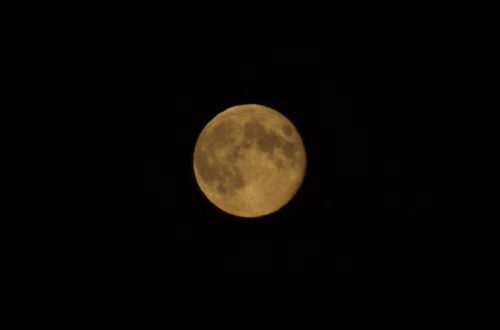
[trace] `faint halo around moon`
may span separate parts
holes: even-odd
[[[306,154],[302,140],[296,128],[284,115],[268,107],[256,104],[246,104],[232,107],[216,115],[203,129],[197,140],[194,153],[193,163],[196,180],[202,192],[212,203],[225,212],[236,216],[250,218],[267,215],[280,209],[292,199],[302,184],[306,169]]]

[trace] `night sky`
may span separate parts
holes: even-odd
[[[470,247],[476,241],[469,224],[474,213],[471,201],[463,196],[471,190],[472,180],[463,174],[471,158],[466,153],[473,149],[465,132],[471,132],[465,97],[459,82],[461,74],[452,27],[424,22],[352,20],[322,15],[299,19],[288,17],[241,15],[210,19],[200,14],[179,17],[173,12],[166,19],[163,15],[109,16],[74,21],[71,17],[47,24],[49,32],[38,32],[33,21],[33,41],[41,56],[35,64],[51,63],[41,70],[50,78],[49,96],[58,115],[53,118],[57,131],[57,174],[60,178],[57,222],[51,234],[59,270],[55,278],[65,287],[65,297],[108,308],[119,302],[147,302],[166,314],[188,319],[221,313],[239,316],[240,320],[297,317],[334,319],[341,315],[356,319],[395,317],[413,321],[431,315],[451,315],[463,305],[463,296],[482,290],[466,284],[470,268],[480,269],[487,256],[474,254]],[[197,186],[193,170],[193,153],[197,137],[208,121],[228,107],[253,102],[274,108],[288,117],[298,129],[306,147],[308,166],[303,185],[294,198],[278,212],[252,221],[227,215],[210,203]]]

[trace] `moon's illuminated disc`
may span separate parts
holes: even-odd
[[[306,154],[302,140],[296,128],[285,116],[270,108],[255,104],[248,104],[232,107],[218,114],[204,127],[197,141],[194,153],[194,170],[197,181],[201,190],[212,203],[227,213],[242,217],[258,217],[272,213],[280,209],[291,200],[301,186],[306,171]]]

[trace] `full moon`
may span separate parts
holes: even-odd
[[[193,163],[196,180],[202,192],[215,206],[232,215],[248,218],[260,217],[278,211],[292,199],[302,184],[306,169],[306,152],[301,138],[295,126],[283,115],[277,111],[265,106],[254,104],[247,104],[232,107],[218,114],[204,127],[197,140],[194,152]]]

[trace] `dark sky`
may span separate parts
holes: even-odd
[[[62,216],[53,233],[61,270],[57,275],[71,297],[105,305],[128,300],[155,302],[160,309],[194,318],[221,309],[243,317],[266,318],[273,315],[344,316],[363,318],[392,316],[413,319],[455,310],[464,295],[476,290],[463,284],[470,267],[479,267],[486,257],[473,255],[469,247],[475,239],[468,226],[473,210],[465,195],[473,184],[463,171],[470,159],[465,153],[473,148],[468,143],[466,97],[459,82],[462,75],[453,26],[425,21],[345,19],[323,15],[300,19],[252,16],[223,16],[217,19],[173,15],[168,19],[160,15],[102,17],[73,21],[72,17],[46,24],[49,28],[40,33],[32,21],[33,37],[39,56],[35,61],[50,82],[47,92],[57,113],[52,122],[57,126],[58,175],[62,175],[60,206]],[[248,103],[264,104],[283,113],[296,125],[303,138],[309,161],[303,186],[293,200],[278,212],[257,220],[245,220],[225,214],[207,200],[197,186],[192,167],[192,157],[197,136],[211,118],[228,107]]]

